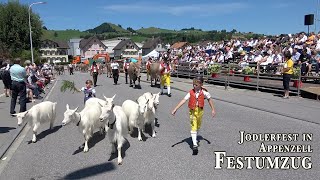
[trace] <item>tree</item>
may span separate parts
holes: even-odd
[[[123,27],[119,24],[118,23],[118,27],[122,28]]]
[[[45,30],[48,30],[46,26],[41,27]]]
[[[137,32],[133,29],[134,28],[129,27],[128,26],[127,30],[133,33]]]
[[[56,32],[54,32],[54,37],[58,37],[58,33]]]
[[[28,6],[19,4],[19,1],[10,1],[6,4],[0,3],[0,40],[9,51],[13,54],[18,55],[24,50],[30,50],[30,42],[28,18]],[[42,33],[42,23],[40,20],[39,16],[31,11],[31,19],[32,33],[33,47],[37,49],[40,47],[41,40],[40,40]]]

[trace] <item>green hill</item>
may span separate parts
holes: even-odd
[[[78,30],[44,30],[43,28],[43,34],[42,39],[59,40],[63,40],[65,41],[74,38],[80,38],[80,36],[90,35],[89,34],[91,33],[83,32],[82,32]]]
[[[116,32],[121,33],[129,33],[129,31],[125,29],[124,29],[121,27],[120,27],[117,25],[110,23],[108,23]]]
[[[151,27],[147,28],[143,28],[136,30],[138,33],[143,34],[153,34],[168,33],[175,33],[177,32],[173,30],[163,29],[154,27]]]
[[[87,32],[97,34],[110,33],[114,32],[115,33],[125,33],[130,32],[124,29],[123,28],[111,23],[104,23],[92,29],[86,30]]]

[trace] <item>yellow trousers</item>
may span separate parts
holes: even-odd
[[[190,117],[191,131],[195,132],[199,130],[200,129],[203,115],[204,112],[202,108],[198,107],[196,107],[195,110],[190,109],[189,112]]]
[[[168,73],[169,74],[165,74],[161,76],[161,84],[163,87],[165,83],[167,85],[165,86],[170,86],[170,74]]]

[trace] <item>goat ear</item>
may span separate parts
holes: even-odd
[[[73,111],[76,112],[77,111],[79,107],[75,107],[77,108]]]
[[[29,111],[27,111],[19,113],[21,114],[23,118],[27,115]]]
[[[107,100],[108,99],[103,93],[103,97]]]
[[[115,98],[116,94],[112,97],[112,100]]]
[[[150,99],[148,99],[146,103],[147,104],[148,103]]]
[[[99,101],[98,103],[102,108],[103,106]]]
[[[69,110],[69,106],[70,105],[66,104],[66,109]]]

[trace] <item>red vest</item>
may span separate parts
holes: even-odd
[[[165,70],[166,68],[168,73],[170,70],[171,70],[169,65],[167,63],[166,65],[163,63],[162,63],[159,65],[163,68],[162,69],[160,73],[162,76],[164,74]]]
[[[130,63],[126,62],[125,63],[124,68],[127,69],[129,68]]]
[[[204,90],[200,90],[200,93],[197,99],[195,93],[194,89],[193,89],[189,91],[190,95],[189,101],[188,103],[188,107],[193,110],[197,107],[203,108],[204,106],[204,96],[205,98],[203,91]],[[197,104],[198,101],[198,106]]]
[[[147,70],[149,70],[151,66],[151,62],[149,61],[147,61],[146,66]]]
[[[97,66],[93,66],[92,64],[91,71],[94,72],[95,68],[98,73],[99,67]]]

